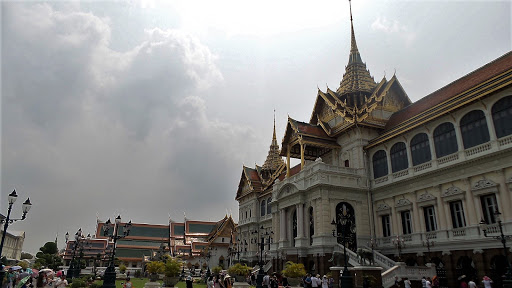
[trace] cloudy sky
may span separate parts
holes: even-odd
[[[146,223],[166,224],[169,218],[182,222],[184,213],[192,220],[218,220],[230,213],[238,220],[237,203],[234,199],[243,164],[251,166],[264,163],[272,135],[273,114],[275,109],[278,142],[283,136],[287,115],[308,122],[318,87],[337,89],[347,63],[350,45],[349,1],[132,1],[45,2],[1,2],[1,213],[6,214],[8,193],[15,188],[20,198],[13,208],[13,217],[20,217],[21,203],[29,196],[34,205],[26,220],[9,226],[9,230],[25,230],[27,237],[23,250],[34,253],[46,242],[57,238],[62,248],[65,232],[74,233],[81,226],[86,233],[94,233],[96,217],[102,220],[121,214],[124,220]],[[511,50],[511,1],[397,1],[353,0],[355,34],[363,60],[376,80],[396,74],[411,99],[415,101]]]

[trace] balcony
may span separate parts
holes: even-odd
[[[318,161],[307,163],[307,165],[300,172],[288,178],[286,178],[282,181],[276,181],[274,187],[274,191],[279,191],[281,187],[285,186],[287,184],[293,184],[300,190],[305,190],[313,186],[326,184],[334,186],[358,188],[366,187],[366,174],[364,169],[360,169],[331,165]]]
[[[484,237],[477,225],[458,228],[418,233],[413,233],[399,236],[404,240],[405,245],[401,253],[416,253],[420,251],[427,252],[427,248],[423,246],[423,242],[428,240],[434,242],[435,244],[430,251],[447,251],[464,249],[464,244],[475,248],[475,243],[479,243],[478,246],[482,248],[492,248],[501,247],[501,242]],[[378,245],[378,249],[384,254],[396,254],[396,248],[393,243],[393,239],[396,239],[396,235],[388,237],[382,237],[377,239]],[[499,229],[498,224],[491,224],[487,226],[487,235],[492,235],[499,236]],[[505,234],[511,234],[512,230],[512,221],[506,223],[502,223]]]
[[[378,187],[388,185],[395,182],[407,179],[426,173],[430,172],[438,168],[448,167],[462,162],[480,157],[512,147],[512,135],[508,136],[473,147],[442,157],[423,163],[395,173],[371,180],[373,187]]]

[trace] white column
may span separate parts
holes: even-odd
[[[442,187],[443,186],[439,185],[439,196],[435,197],[437,198],[437,204],[438,208],[437,210],[439,214],[439,217],[436,218],[440,219],[440,221],[439,225],[438,230],[441,230],[448,229],[447,224],[447,218],[446,216],[444,207],[445,205],[444,201],[441,199],[442,191]]]
[[[511,212],[509,208],[510,206],[505,203],[511,203],[510,195],[508,190],[508,186],[506,182],[505,174],[504,173],[505,171],[503,169],[495,172],[498,174],[499,182],[499,194],[498,196],[500,200],[501,198],[501,204],[500,211],[503,215],[503,220],[501,221],[508,222],[508,220],[511,216]]]
[[[465,211],[465,215],[467,215],[468,219],[467,219],[469,223],[467,223],[467,226],[473,225],[477,225],[480,221],[479,217],[481,216],[481,212],[480,214],[481,209],[476,209],[473,194],[471,190],[470,179],[465,179],[466,189],[466,201],[468,209],[468,211]]]
[[[437,159],[435,147],[434,139],[432,134],[428,133],[427,135],[428,135],[429,144],[431,156],[432,161]]]
[[[304,215],[303,204],[298,204],[296,205],[297,213],[297,238],[304,238]]]
[[[492,118],[492,114],[488,110],[484,110],[484,112],[486,120],[490,138],[490,141],[493,141],[497,139],[496,133],[493,120]]]
[[[284,209],[280,209],[280,222],[279,227],[280,225],[279,233],[280,231],[280,237],[279,241],[282,242],[283,242],[287,240],[286,233],[286,210]]]

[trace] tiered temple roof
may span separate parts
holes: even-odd
[[[334,91],[328,88],[325,92],[318,89],[316,102],[311,116],[310,123],[314,125],[320,125],[329,136],[333,137],[357,124],[382,129],[385,125],[391,114],[402,109],[410,104],[411,102],[395,75],[388,81],[385,77],[378,83],[376,83],[370,73],[362,59],[357,46],[354,30],[352,16],[350,12],[351,28],[351,46],[348,63],[338,89]]]

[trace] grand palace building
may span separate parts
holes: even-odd
[[[260,258],[275,271],[281,270],[285,261],[301,262],[313,273],[326,274],[334,263],[329,261],[335,251],[340,251],[343,243],[349,251],[350,265],[357,266],[357,249],[374,250],[374,258],[384,272],[391,270],[396,263],[402,262],[409,266],[422,266],[432,262],[445,286],[455,287],[457,278],[463,275],[480,279],[487,274],[499,286],[510,262],[505,256],[502,242],[489,236],[500,236],[500,227],[506,236],[512,233],[512,51],[413,103],[409,98],[395,75],[375,81],[362,59],[357,46],[353,25],[351,20],[351,44],[347,66],[337,89],[318,90],[310,119],[304,121],[289,117],[280,148],[277,141],[275,128],[267,158],[262,166],[243,167],[235,200],[239,202],[238,244],[244,260],[255,264]],[[290,158],[300,159],[300,164],[291,167]],[[341,233],[344,237],[333,237],[333,231]],[[506,243],[509,254],[512,244],[510,240]]]

